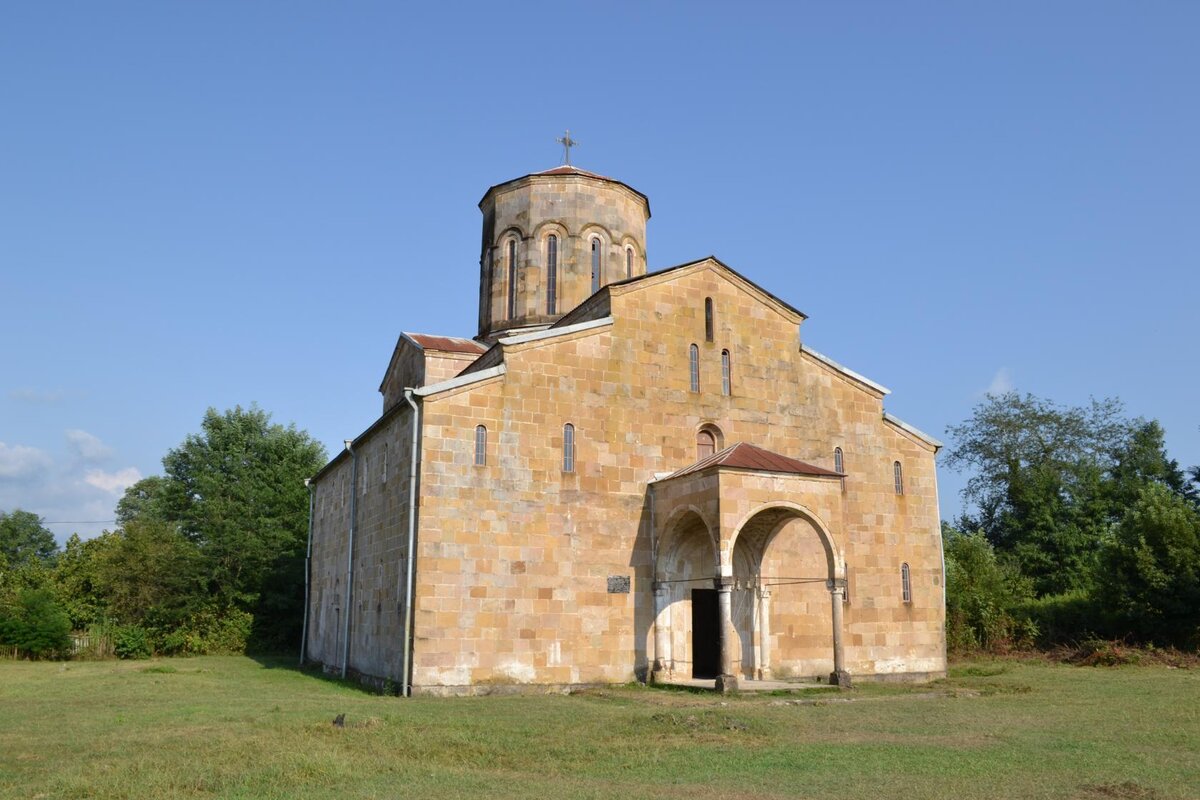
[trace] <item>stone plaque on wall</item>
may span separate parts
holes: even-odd
[[[608,593],[630,593],[631,579],[629,576],[609,576],[607,580],[607,589]]]

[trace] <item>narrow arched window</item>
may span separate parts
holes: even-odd
[[[713,455],[716,449],[716,443],[715,438],[712,433],[707,430],[700,430],[697,435],[697,459],[700,460]]]
[[[517,282],[516,241],[510,240],[507,247],[508,267],[508,317],[510,320],[516,317],[517,297]]]
[[[904,495],[904,490],[902,468],[900,461],[894,461],[894,486],[896,495]]]
[[[599,238],[591,238],[591,271],[592,293],[597,292],[601,286],[601,243]]]
[[[487,439],[487,428],[481,424],[475,427],[475,443],[474,464],[477,466],[486,466]]]
[[[552,234],[547,238],[547,273],[546,277],[547,293],[547,314],[555,314],[557,305],[557,268],[558,240],[557,236]]]
[[[699,354],[698,345],[691,344],[689,350],[690,384],[690,388],[692,392],[700,392]]]
[[[731,368],[730,355],[728,350],[723,350],[721,355],[722,375],[722,390],[724,396],[731,396]]]
[[[626,253],[626,277],[631,279],[633,272],[633,248],[627,248]]]
[[[903,563],[901,567],[902,595],[904,604],[908,604],[912,602],[912,594],[910,573],[910,569],[908,563]]]
[[[573,424],[565,423],[563,430],[563,435],[562,472],[571,473],[575,471],[575,430]]]
[[[844,472],[843,453],[842,448],[838,447],[834,449],[834,470],[839,473]]]
[[[705,338],[708,343],[714,341],[714,319],[713,302],[711,298],[706,297],[704,302],[705,322]]]

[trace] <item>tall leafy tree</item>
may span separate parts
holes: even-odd
[[[1118,400],[1092,401],[1089,405],[1075,408],[1060,406],[1042,398],[1013,393],[990,395],[974,409],[971,419],[948,429],[954,441],[946,462],[949,467],[972,471],[963,495],[979,509],[976,518],[963,521],[966,528],[982,530],[992,544],[1013,556],[1022,573],[1033,579],[1039,594],[1055,593],[1083,586],[1089,581],[1097,547],[1110,519],[1103,487],[1107,475],[1130,436],[1131,427]]]
[[[147,492],[149,512],[177,524],[181,533],[197,547],[206,566],[211,594],[218,602],[248,611],[262,611],[255,623],[258,645],[281,645],[298,631],[302,600],[303,554],[307,536],[308,496],[304,482],[326,462],[325,448],[293,425],[272,424],[269,414],[255,406],[245,409],[240,406],[222,413],[208,409],[199,432],[163,457],[166,475],[161,486]]]
[[[10,513],[0,511],[0,551],[11,568],[36,560],[45,561],[51,559],[57,551],[57,545],[53,534],[44,527],[42,519],[36,514],[16,508]]]
[[[1098,574],[1099,598],[1123,620],[1130,635],[1163,643],[1196,647],[1200,642],[1200,618],[1196,615],[1200,604],[1200,514],[1190,502],[1161,483],[1150,483],[1144,486],[1136,502],[1128,509],[1101,553],[1101,569]]]

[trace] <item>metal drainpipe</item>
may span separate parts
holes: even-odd
[[[410,456],[409,507],[407,543],[407,556],[404,613],[404,643],[402,677],[402,696],[411,697],[411,662],[413,647],[413,590],[415,571],[415,554],[414,550],[416,517],[418,499],[416,491],[418,470],[418,438],[420,430],[420,408],[413,400],[413,388],[404,388],[404,398],[413,410],[412,425],[412,436]]]
[[[310,479],[306,478],[304,482],[309,494],[309,516],[307,549],[305,563],[305,594],[302,630],[302,638],[300,652],[299,665],[303,666],[306,658],[307,628],[309,613],[310,594],[312,545],[315,505],[315,491]]]
[[[346,580],[345,597],[344,634],[342,666],[340,675],[343,679],[347,677],[348,660],[350,645],[350,630],[352,591],[352,578],[354,542],[356,527],[356,501],[358,489],[357,482],[357,456],[352,447],[352,440],[345,440],[345,446],[352,458],[352,466],[350,500],[350,518]]]

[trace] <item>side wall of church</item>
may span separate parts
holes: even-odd
[[[848,475],[841,518],[824,521],[844,543],[853,591],[845,620],[848,668],[858,674],[943,671],[940,546],[933,449],[882,421],[882,397],[799,351],[797,324],[715,269],[705,267],[626,287],[613,297],[613,327],[505,348],[506,376],[426,399],[414,684],[420,689],[492,683],[580,683],[628,680],[645,669],[653,650],[651,572],[646,489],[654,474],[678,469],[696,461],[696,430],[705,423],[719,427],[723,444],[745,441],[831,469],[834,446],[843,448]],[[473,466],[474,428],[481,424],[488,428],[488,465]],[[563,470],[563,425],[575,426],[574,472]],[[689,390],[689,347],[700,350],[700,393]],[[705,341],[704,297],[712,297],[716,314],[713,342]],[[900,564],[910,565],[914,600],[906,605],[901,598]],[[721,351],[731,354],[732,392],[722,394]],[[629,577],[630,593],[609,593],[608,578]],[[897,496],[892,479],[894,461],[903,463],[904,493]]]
[[[341,669],[346,639],[346,582],[350,579],[348,672],[377,679],[402,680],[405,604],[412,412],[403,407],[374,426],[354,444],[358,468],[357,480],[352,480],[354,458],[344,456],[318,480],[314,521],[308,657],[332,669]],[[353,560],[348,563],[352,501],[356,521],[353,543]]]

